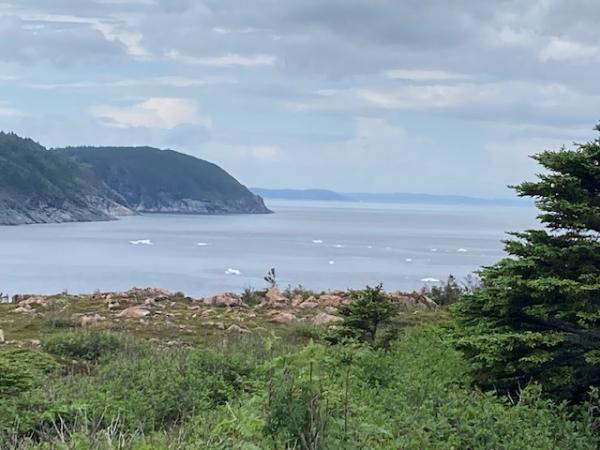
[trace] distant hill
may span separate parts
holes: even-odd
[[[0,133],[0,224],[9,225],[36,223],[105,220],[110,220],[116,214],[125,214],[131,212],[119,202],[120,198],[93,175],[65,156],[50,152],[40,145],[30,139],[24,139],[12,133]]]
[[[245,213],[269,213],[261,197],[252,193],[224,170],[216,165],[197,158],[170,150],[161,150],[149,147],[70,147],[63,149],[54,149],[55,153],[67,156],[80,163],[113,190],[125,199],[125,205],[135,211],[142,212],[212,214]]]
[[[314,189],[301,190],[285,189],[275,189],[251,188],[251,191],[265,198],[277,199],[294,200],[330,201],[355,201],[351,198],[330,190]]]
[[[266,198],[286,200],[338,201],[353,202],[385,203],[406,204],[428,204],[451,205],[485,205],[508,206],[526,206],[531,203],[519,198],[510,199],[486,198],[452,195],[441,195],[414,193],[339,193],[331,190],[311,189],[304,190],[252,188],[252,191]]]
[[[31,139],[22,138],[13,133],[0,132],[0,225],[110,220],[117,216],[145,212],[212,214],[245,213],[269,213],[261,197],[252,193],[221,168],[208,162],[173,151],[146,147],[132,148],[102,148],[84,147],[48,150]]]

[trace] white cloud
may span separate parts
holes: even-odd
[[[105,126],[120,128],[132,128],[139,127],[148,128],[171,129],[179,125],[190,124],[202,126],[208,128],[212,126],[209,118],[200,116],[196,102],[187,99],[159,97],[153,97],[135,105],[127,107],[117,107],[106,105],[98,105],[91,108],[91,114]]]
[[[228,54],[220,56],[210,57],[197,57],[183,54],[174,49],[167,52],[166,56],[173,60],[187,64],[214,66],[271,66],[275,64],[276,60],[275,56],[261,54],[248,56],[236,54]]]
[[[454,73],[442,70],[424,70],[402,69],[395,69],[384,72],[386,76],[391,79],[398,79],[414,81],[435,81],[458,80],[462,80],[472,78],[469,76],[464,74]]]
[[[582,59],[594,57],[600,55],[600,48],[565,39],[553,38],[548,44],[541,49],[538,56],[541,61],[562,61]]]
[[[29,88],[46,90],[61,89],[88,89],[106,87],[133,87],[148,86],[152,87],[157,86],[184,87],[196,87],[219,83],[234,83],[233,80],[221,77],[216,77],[203,79],[197,78],[189,78],[177,76],[164,76],[162,77],[137,78],[107,81],[84,81],[56,83],[26,83],[23,85]]]
[[[17,109],[14,108],[4,103],[0,102],[0,116],[9,117],[23,116],[23,113]]]
[[[123,29],[113,24],[97,21],[93,23],[93,28],[102,33],[106,40],[114,42],[115,41],[119,42],[126,47],[128,54],[138,57],[150,56],[150,52],[142,46],[143,34],[137,31],[132,31]]]

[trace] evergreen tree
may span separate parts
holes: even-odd
[[[512,392],[532,381],[541,383],[545,391],[553,397],[578,401],[592,385],[600,386],[600,138],[577,146],[573,150],[547,151],[532,157],[546,169],[536,182],[525,182],[515,188],[520,196],[535,198],[544,228],[511,234],[514,238],[505,242],[505,248],[510,256],[493,266],[481,270],[483,288],[467,295],[452,308],[457,319],[459,336],[458,345],[472,362],[477,381],[484,387]]]
[[[339,310],[339,314],[344,318],[343,327],[347,336],[354,336],[365,342],[374,343],[378,332],[382,326],[398,314],[398,305],[392,301],[383,290],[383,286],[381,284],[375,287],[371,287],[367,286],[365,290],[356,291],[352,291],[352,296],[353,300],[350,304],[342,306]]]

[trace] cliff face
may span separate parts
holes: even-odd
[[[119,201],[119,197],[91,174],[82,169],[67,157],[53,154],[40,145],[29,139],[24,139],[12,134],[0,133],[0,225],[11,225],[56,222],[111,220],[115,215],[132,214],[130,210]]]
[[[261,197],[252,193],[225,171],[216,165],[194,157],[169,150],[163,150],[147,147],[108,147],[102,148],[81,147],[56,150],[79,162],[125,200],[125,206],[137,212],[200,214],[233,214],[237,213],[256,214],[269,213]]]

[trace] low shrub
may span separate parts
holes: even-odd
[[[79,359],[93,362],[116,353],[123,349],[125,345],[124,338],[114,333],[98,331],[78,331],[53,335],[49,337],[43,342],[42,347],[46,352],[59,356],[68,358]]]

